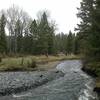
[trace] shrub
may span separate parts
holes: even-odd
[[[22,67],[24,63],[24,58],[22,56],[21,63]]]
[[[28,60],[28,68],[36,68],[37,66],[36,61],[32,59],[32,61],[30,63]]]
[[[0,62],[2,62],[2,58],[0,56]]]

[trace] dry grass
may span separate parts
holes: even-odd
[[[100,77],[96,79],[96,87],[99,88],[100,88]]]
[[[46,64],[49,62],[59,61],[63,60],[74,59],[79,59],[79,57],[74,55],[67,56],[63,55],[57,56],[49,56],[47,57],[43,55],[40,56],[33,56],[19,57],[9,57],[2,59],[2,62],[0,64],[0,71],[21,71],[28,70],[32,70],[36,69],[37,66],[33,65],[36,63],[38,66],[39,68],[39,65],[43,65],[46,67],[49,67],[44,65]]]

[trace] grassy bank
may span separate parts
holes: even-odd
[[[47,57],[42,55],[40,56],[31,56],[17,57],[9,57],[3,58],[0,64],[0,71],[31,71],[39,69],[43,69],[44,66],[44,69],[48,69],[49,66],[53,64],[55,65],[54,62],[63,60],[74,59],[78,59],[81,57],[73,55],[67,56],[63,55],[55,56],[49,56]]]

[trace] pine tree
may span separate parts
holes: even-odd
[[[48,41],[47,43],[48,39],[47,41],[48,33],[48,22],[46,13],[44,12],[41,18],[41,21],[39,25],[39,46],[38,44],[40,53],[45,54],[49,53],[48,52]]]
[[[30,30],[32,39],[32,44],[31,51],[32,49],[31,53],[34,54],[38,54],[38,48],[37,47],[39,39],[38,30],[38,26],[35,19],[34,18],[34,22],[33,20],[30,26]]]
[[[23,39],[22,26],[21,27],[22,24],[20,20],[17,20],[15,28],[15,53],[22,53],[23,49]]]
[[[0,21],[0,53],[6,53],[7,51],[7,44],[5,30],[6,20],[4,14],[2,14]]]
[[[54,54],[55,53],[54,49],[55,51],[54,46],[54,34],[55,36],[54,30],[54,26],[49,27],[51,26],[49,26],[48,33],[48,54]]]
[[[91,47],[90,50],[91,54],[90,52],[91,56],[100,57],[100,0],[96,0],[95,3],[95,7],[92,17],[93,21],[92,22],[91,30],[91,34],[89,38],[89,42]]]
[[[66,53],[66,50],[67,46],[66,48],[67,42],[67,34],[65,34],[62,32],[56,35],[55,36],[55,42],[54,46],[56,50],[57,53],[63,52],[61,53]]]
[[[32,45],[33,47],[32,42],[32,37],[29,33],[28,30],[25,30],[25,33],[23,39],[23,53],[26,54],[32,54]]]
[[[93,21],[93,16],[94,8],[93,4],[94,6],[94,1],[92,0],[82,0],[81,5],[81,6],[82,7],[78,8],[79,12],[77,15],[81,20],[80,24],[78,24],[78,26],[77,31],[78,29],[77,37],[79,45],[80,51],[78,52],[83,53],[86,55],[90,52],[89,51],[90,47],[89,38],[91,34],[92,33],[91,28]]]
[[[73,46],[74,44],[74,48],[73,52],[75,55],[80,54],[80,50],[78,37],[77,34],[76,34],[74,38],[74,42]]]
[[[66,54],[70,54],[73,53],[73,35],[71,31],[69,31],[69,33],[67,37],[67,39],[66,50]]]
[[[49,20],[48,22],[48,18],[46,12],[44,12],[42,16],[41,15],[41,19],[38,27],[39,32],[38,30],[39,34],[38,48],[38,49],[40,52],[40,54],[46,54],[46,55],[54,53],[53,52],[53,46],[54,40],[53,42],[54,32],[54,26],[50,25]]]

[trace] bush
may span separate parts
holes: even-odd
[[[22,67],[24,63],[24,58],[22,56],[21,63]]]
[[[2,62],[2,58],[0,56],[0,62]]]
[[[28,62],[28,68],[36,68],[37,66],[36,61],[34,60],[30,61],[32,62]]]

